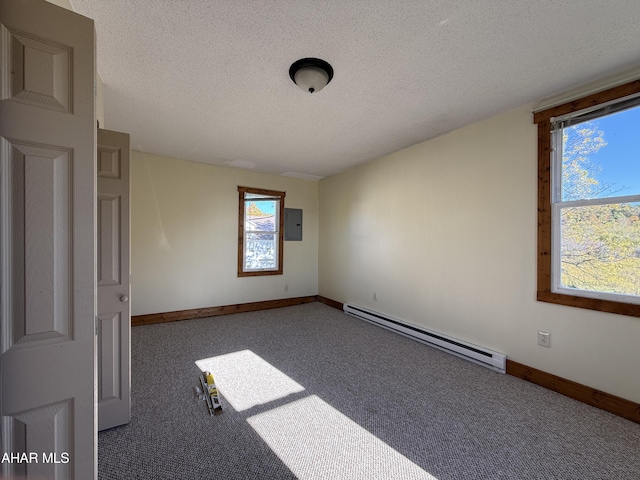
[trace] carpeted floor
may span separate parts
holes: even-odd
[[[350,316],[320,303],[249,313],[132,328],[132,423],[99,433],[99,478],[104,480],[157,479],[427,479],[431,480],[478,479],[640,479],[640,426],[516,378],[498,374]],[[204,403],[194,394],[201,368],[214,372],[224,407],[223,415],[210,417]]]

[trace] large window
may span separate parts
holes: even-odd
[[[238,187],[239,195],[238,275],[239,276],[276,275],[283,273],[283,217],[285,192],[251,188],[247,187]]]
[[[640,80],[536,113],[533,120],[538,124],[539,145],[538,300],[616,313],[640,316]]]

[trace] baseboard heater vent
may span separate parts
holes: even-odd
[[[343,309],[346,313],[363,320],[368,321],[382,327],[404,335],[433,347],[457,356],[500,373],[506,373],[506,355],[451,337],[419,327],[410,324],[392,317],[357,306],[344,303]]]

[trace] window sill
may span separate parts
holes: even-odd
[[[254,271],[238,272],[238,277],[258,276],[275,275],[281,275],[283,274],[283,270],[261,270],[259,271]]]
[[[631,316],[640,317],[640,305],[612,301],[594,298],[554,293],[547,291],[538,291],[537,296],[537,300],[543,302],[582,308],[604,312]]]

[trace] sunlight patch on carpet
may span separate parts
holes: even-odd
[[[226,401],[237,411],[241,411],[276,400],[286,397],[291,394],[302,392],[305,388],[250,350],[245,350],[232,353],[199,360],[194,363],[203,371],[210,371],[214,376],[216,385]]]
[[[277,455],[300,480],[325,479],[374,479],[437,480],[437,478],[422,469],[417,465],[315,395],[307,397],[270,410],[248,418],[247,421]]]

